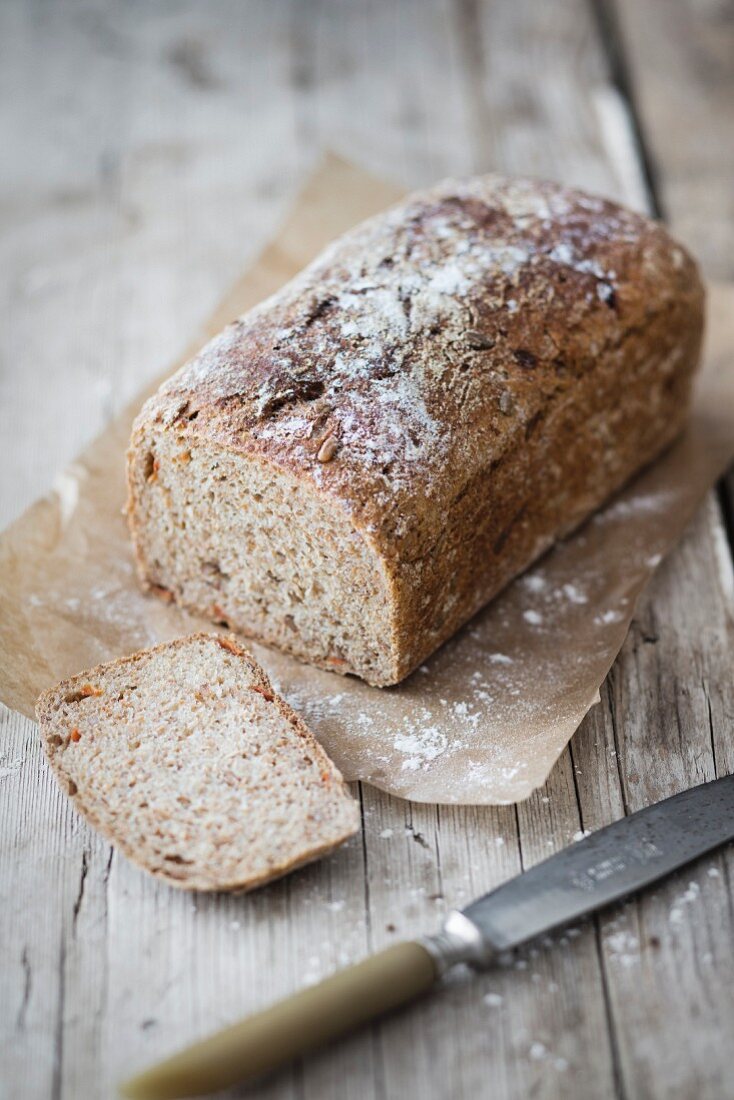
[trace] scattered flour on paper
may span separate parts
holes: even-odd
[[[408,733],[397,733],[393,739],[393,746],[400,752],[406,754],[407,758],[403,763],[402,767],[406,770],[415,770],[435,759],[446,751],[449,743],[447,735],[436,726],[428,726],[416,732]]]
[[[662,512],[669,507],[675,501],[677,494],[675,490],[669,489],[654,493],[637,495],[611,503],[593,517],[595,523],[608,523],[636,515]]]
[[[594,616],[594,623],[601,625],[608,625],[623,621],[625,615],[623,611],[616,609],[608,609]]]
[[[562,586],[561,593],[572,603],[581,605],[588,603],[588,597],[576,584],[567,583]]]
[[[533,572],[524,576],[521,582],[528,591],[536,593],[543,591],[546,586],[546,581],[541,572]]]

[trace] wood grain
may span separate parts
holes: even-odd
[[[644,140],[651,178],[663,213],[679,235],[702,261],[709,277],[734,278],[734,144],[732,140],[732,88],[734,84],[734,8],[729,0],[649,0],[644,5],[632,0],[615,0],[610,25],[619,35],[618,46]]]
[[[546,175],[610,194],[644,210],[660,205],[713,271],[730,273],[731,171],[725,128],[733,81],[729,66],[727,4],[711,3],[536,4],[529,0],[277,0],[115,4],[108,0],[7,0],[0,8],[0,59],[3,148],[14,151],[0,183],[0,403],[10,413],[0,434],[3,523],[15,516],[79,448],[172,357],[281,218],[304,171],[327,146],[404,185],[421,185],[443,175],[490,169]],[[719,504],[713,495],[642,600],[627,642],[601,697],[542,791],[520,806],[481,809],[413,806],[362,788],[363,833],[333,857],[250,896],[190,898],[147,878],[120,859],[75,817],[48,776],[33,724],[5,711],[0,765],[1,941],[7,947],[0,991],[1,1095],[45,1098],[112,1097],[119,1076],[384,944],[435,929],[443,914],[570,842],[576,834],[732,767],[733,562]],[[440,994],[248,1092],[270,1098],[495,1098],[734,1097],[727,1070],[733,1013],[731,853],[703,860],[645,896],[475,978],[460,973]]]

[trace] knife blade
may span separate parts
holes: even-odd
[[[486,948],[498,952],[508,950],[639,890],[734,836],[734,775],[678,793],[599,830],[554,855],[467,906],[462,914],[480,930]]]
[[[463,910],[450,913],[440,933],[420,940],[396,945],[192,1046],[121,1085],[122,1095],[140,1100],[168,1100],[205,1094],[261,1075],[401,1005],[431,988],[453,966],[461,962],[477,967],[489,966],[496,956],[636,892],[723,843],[734,840],[734,774],[687,790],[609,825],[561,851],[470,904]]]

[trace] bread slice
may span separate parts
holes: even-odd
[[[88,822],[142,868],[178,887],[206,891],[252,889],[332,850],[358,830],[359,811],[340,774],[296,713],[275,693],[264,670],[230,637],[200,633],[149,649],[84,672],[44,692],[36,705],[44,747],[59,783]]]

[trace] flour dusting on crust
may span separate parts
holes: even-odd
[[[152,399],[161,420],[186,424],[193,435],[217,435],[226,446],[261,454],[302,474],[360,516],[361,526],[400,534],[402,505],[417,489],[436,503],[457,492],[457,468],[468,480],[512,446],[550,395],[592,366],[589,358],[619,338],[622,312],[626,327],[651,304],[659,310],[662,286],[672,295],[691,273],[665,232],[648,220],[613,203],[553,184],[489,176],[465,181],[449,180],[366,222],[332,244],[292,282],[219,334]],[[641,272],[652,292],[640,287]]]

